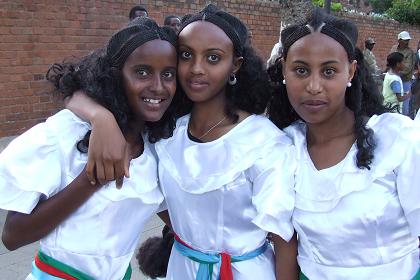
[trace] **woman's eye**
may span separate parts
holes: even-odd
[[[140,69],[135,72],[140,76],[145,77],[143,76],[147,76],[148,72],[147,74],[146,70],[142,69]]]
[[[328,77],[332,76],[336,73],[335,69],[329,68],[324,70],[324,75]]]
[[[295,69],[295,70],[298,75],[302,75],[302,76],[307,74],[308,73],[307,69],[306,69],[302,67],[299,67]]]
[[[190,53],[186,51],[182,51],[180,54],[181,58],[185,59],[189,59],[191,58],[191,54]]]
[[[170,79],[174,77],[175,76],[173,72],[168,71],[163,73],[163,77],[166,79]]]
[[[209,55],[208,58],[209,61],[212,62],[218,62],[220,59],[221,58],[217,55]]]

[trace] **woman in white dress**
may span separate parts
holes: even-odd
[[[277,276],[282,279],[297,279],[296,254],[296,242],[291,217],[294,206],[294,173],[287,171],[296,165],[290,139],[263,115],[272,93],[262,61],[247,43],[247,28],[238,18],[220,10],[212,4],[196,14],[184,17],[179,33],[178,66],[178,77],[181,95],[185,93],[183,111],[188,114],[178,119],[173,136],[155,143],[155,148],[159,161],[159,180],[164,195],[173,229],[177,237],[168,265],[167,279],[275,279],[277,266]],[[267,232],[274,232],[275,262],[272,248],[267,243]],[[108,145],[99,143],[92,149],[102,151],[117,144]],[[103,135],[114,135],[120,132],[108,129],[103,125]],[[105,143],[107,137],[98,137]],[[103,123],[113,121],[106,119]]]
[[[163,200],[157,179],[157,162],[149,144],[170,133],[176,122],[168,109],[176,89],[176,34],[169,29],[159,27],[151,19],[138,19],[112,36],[106,48],[98,50],[77,62],[53,65],[47,75],[58,91],[67,97],[78,89],[82,89],[94,99],[104,105],[118,121],[118,125],[124,132],[129,147],[130,169],[133,173],[125,182],[123,189],[117,189],[115,180],[104,185],[99,183],[91,184],[86,175],[87,152],[91,126],[68,110],[61,111],[16,138],[0,155],[0,207],[8,212],[1,240],[9,250],[13,250],[40,239],[40,250],[33,263],[31,273],[26,279],[130,279],[131,271],[129,264],[146,221],[154,214]],[[159,105],[155,104],[154,100],[160,100]]]
[[[298,261],[303,274],[301,279],[322,280],[354,279],[399,280],[419,279],[420,191],[420,127],[407,117],[390,112],[381,105],[382,101],[373,81],[365,70],[363,59],[355,48],[357,40],[357,28],[351,21],[328,16],[317,10],[307,22],[286,28],[281,35],[284,48],[283,57],[271,71],[273,80],[281,85],[269,111],[270,118],[292,138],[296,147],[298,164],[296,175],[296,198],[293,223],[298,235]]]

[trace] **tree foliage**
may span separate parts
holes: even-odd
[[[337,12],[337,11],[341,11],[343,7],[341,3],[337,2],[331,2],[331,10]],[[312,0],[312,4],[316,6],[323,7],[324,7],[325,3],[325,0]]]
[[[391,8],[393,0],[369,0],[368,3],[370,3],[372,7],[373,12],[382,14],[386,12],[389,8]]]
[[[387,14],[392,18],[398,21],[407,23],[420,25],[420,0],[413,0],[409,1],[405,0],[394,0],[391,7],[387,10]]]
[[[369,2],[372,6],[374,12],[383,14],[387,14],[390,17],[400,22],[403,22],[411,24],[415,24],[420,25],[420,0],[369,0]]]

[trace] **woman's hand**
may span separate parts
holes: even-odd
[[[86,171],[88,177],[92,184],[96,183],[95,177],[98,179],[100,184],[104,184],[108,181],[116,180],[116,184],[117,188],[121,188],[123,183],[124,176],[129,178],[129,162],[128,145],[113,115],[107,110],[103,110],[96,113],[91,121],[92,127],[92,131],[90,136],[88,154],[88,161]]]
[[[82,119],[91,123],[92,129],[89,142],[88,157],[88,161],[86,171],[88,177],[92,185],[96,184],[96,177],[99,182],[102,185],[109,181],[116,180],[117,189],[122,187],[124,176],[129,177],[129,158],[128,154],[127,143],[112,113],[89,97],[83,91],[77,91],[69,98],[65,99],[65,107],[71,111]]]

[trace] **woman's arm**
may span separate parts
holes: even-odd
[[[86,169],[87,175],[92,184],[96,183],[95,177],[99,180],[101,185],[108,181],[115,180],[118,188],[122,186],[124,176],[129,177],[129,160],[127,143],[112,113],[102,106],[97,103],[81,91],[77,91],[71,97],[66,99],[65,104],[66,108],[70,110],[81,118],[91,123],[92,129],[89,143],[88,156],[88,161]]]
[[[157,214],[162,221],[168,226],[171,228],[172,228],[172,227],[169,214],[167,209],[163,211],[157,213]]]
[[[299,271],[297,261],[297,236],[295,232],[292,238],[289,242],[287,242],[277,235],[273,234],[273,238],[272,238],[274,245],[275,256],[276,262],[276,280],[297,280],[299,277]]]
[[[44,201],[39,202],[30,215],[17,212],[9,211],[5,222],[2,234],[2,240],[7,249],[14,250],[31,243],[39,240],[47,235],[92,196],[94,192],[100,188],[99,184],[91,185],[85,171],[84,169],[67,187],[55,195]]]
[[[410,97],[411,97],[411,93],[409,91],[407,94],[406,92],[403,96],[399,93],[396,94],[397,99],[399,102],[403,102],[404,101]]]

